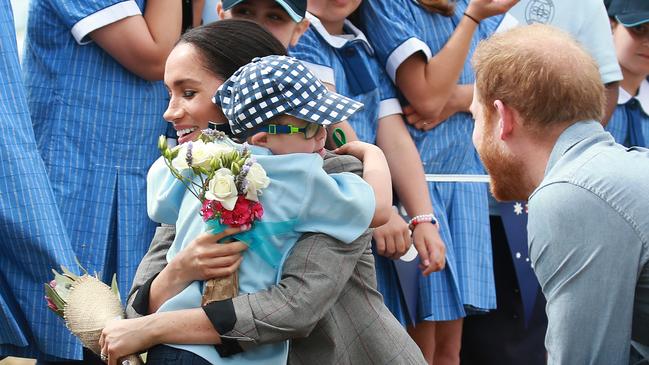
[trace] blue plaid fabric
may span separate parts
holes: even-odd
[[[431,199],[440,223],[441,233],[447,245],[447,269],[420,279],[419,320],[448,320],[460,318],[467,314],[466,309],[485,310],[495,308],[496,302],[493,278],[487,197],[488,193],[486,184],[450,183],[429,184]],[[448,17],[427,12],[413,0],[367,0],[362,3],[360,12],[365,32],[368,36],[379,60],[393,80],[399,65],[410,56],[416,53],[429,57],[440,51],[452,34],[468,4],[468,0],[458,0],[454,16]],[[472,143],[473,120],[468,113],[457,113],[432,130],[424,132],[408,127],[419,150],[426,173],[443,174],[483,174],[484,170]],[[475,79],[469,61],[479,40],[492,33],[498,21],[483,22],[472,39],[470,51],[459,78],[458,84],[472,84]],[[388,273],[385,278],[379,275],[379,286],[386,297],[398,294]],[[406,316],[398,307],[392,309],[397,317],[404,321]]]
[[[230,124],[232,131],[235,135],[241,135],[252,130],[277,115],[287,114],[308,122],[326,126],[345,120],[364,105],[338,94],[331,92],[302,64],[294,58],[285,56],[268,56],[263,58],[257,58],[237,71],[219,88],[212,101],[221,107]]]
[[[156,144],[157,136],[165,132],[167,123],[161,117],[169,100],[162,82],[148,82],[129,72],[94,43],[84,44],[90,31],[128,16],[140,14],[145,1],[98,0],[86,1],[31,0],[23,66],[23,73],[36,141],[47,170],[59,209],[73,248],[82,265],[91,272],[97,272],[105,281],[117,272],[122,298],[126,298],[134,273],[151,240],[155,226],[146,213],[146,172],[159,155]],[[48,346],[57,347],[62,357],[71,358],[80,355],[80,349],[61,343],[59,337],[65,339],[66,330],[61,325],[57,336],[51,336]]]
[[[632,138],[633,133],[640,134],[640,140],[644,140],[644,145],[639,147],[649,147],[649,115],[646,110],[649,110],[649,82],[645,79],[640,86],[639,96],[632,97],[620,87],[620,97],[618,100],[618,104],[609,122],[605,128],[608,132],[612,134],[616,142],[629,147],[638,143],[631,143],[639,138]]]
[[[0,158],[2,162],[0,174],[0,245],[2,252],[0,256],[0,357],[10,355],[28,357],[54,358],[70,354],[76,357],[80,356],[80,348],[75,346],[76,342],[63,326],[62,321],[47,309],[44,299],[43,283],[52,279],[51,269],[63,264],[74,270],[73,253],[50,186],[45,168],[36,146],[20,72],[11,5],[9,0],[0,0],[0,93]]]
[[[296,46],[290,49],[290,54],[301,61],[323,82],[333,82],[337,92],[364,104],[364,108],[350,117],[348,120],[361,141],[374,144],[378,127],[378,120],[389,115],[402,113],[401,107],[397,98],[397,91],[374,55],[373,51],[363,39],[364,35],[350,23],[346,22],[344,31],[356,37],[352,41],[329,34],[317,18],[310,17],[311,25],[301,38]],[[367,87],[354,85],[368,81],[373,83]],[[333,74],[334,79],[330,81],[325,73]]]

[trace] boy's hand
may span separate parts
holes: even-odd
[[[376,249],[378,254],[393,259],[398,259],[406,253],[410,247],[411,243],[410,233],[408,228],[408,224],[403,219],[393,208],[392,213],[388,222],[374,230],[373,235]]]
[[[438,227],[428,222],[423,222],[416,225],[412,234],[414,244],[419,254],[420,260],[420,267],[423,275],[429,275],[430,273],[442,270],[445,266],[445,245],[440,236]]]
[[[347,143],[333,151],[335,153],[340,155],[345,154],[353,156],[357,158],[362,161],[364,161],[364,158],[368,152],[373,151],[378,151],[382,153],[378,147],[374,145],[359,141],[352,141]]]

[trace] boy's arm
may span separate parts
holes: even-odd
[[[387,223],[390,217],[392,202],[392,188],[390,172],[386,159],[382,151],[376,146],[366,143],[358,141],[351,141],[333,152],[340,154],[348,154],[357,158],[363,162],[363,178],[372,188],[374,192],[376,202],[375,211],[370,227],[375,228]]]

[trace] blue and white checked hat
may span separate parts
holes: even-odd
[[[250,63],[237,70],[216,92],[213,102],[221,107],[230,124],[234,136],[242,136],[277,115],[287,114],[308,122],[325,126],[344,121],[361,108],[363,104],[330,91],[301,63],[295,58],[284,56],[269,56],[262,58],[256,58]]]

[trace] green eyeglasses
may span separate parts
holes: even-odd
[[[321,128],[324,128],[321,125],[313,123],[307,123],[306,127],[298,127],[290,124],[288,125],[284,125],[270,124],[263,126],[258,129],[258,132],[266,132],[269,134],[293,134],[300,133],[304,134],[305,139],[310,139],[316,136]]]

